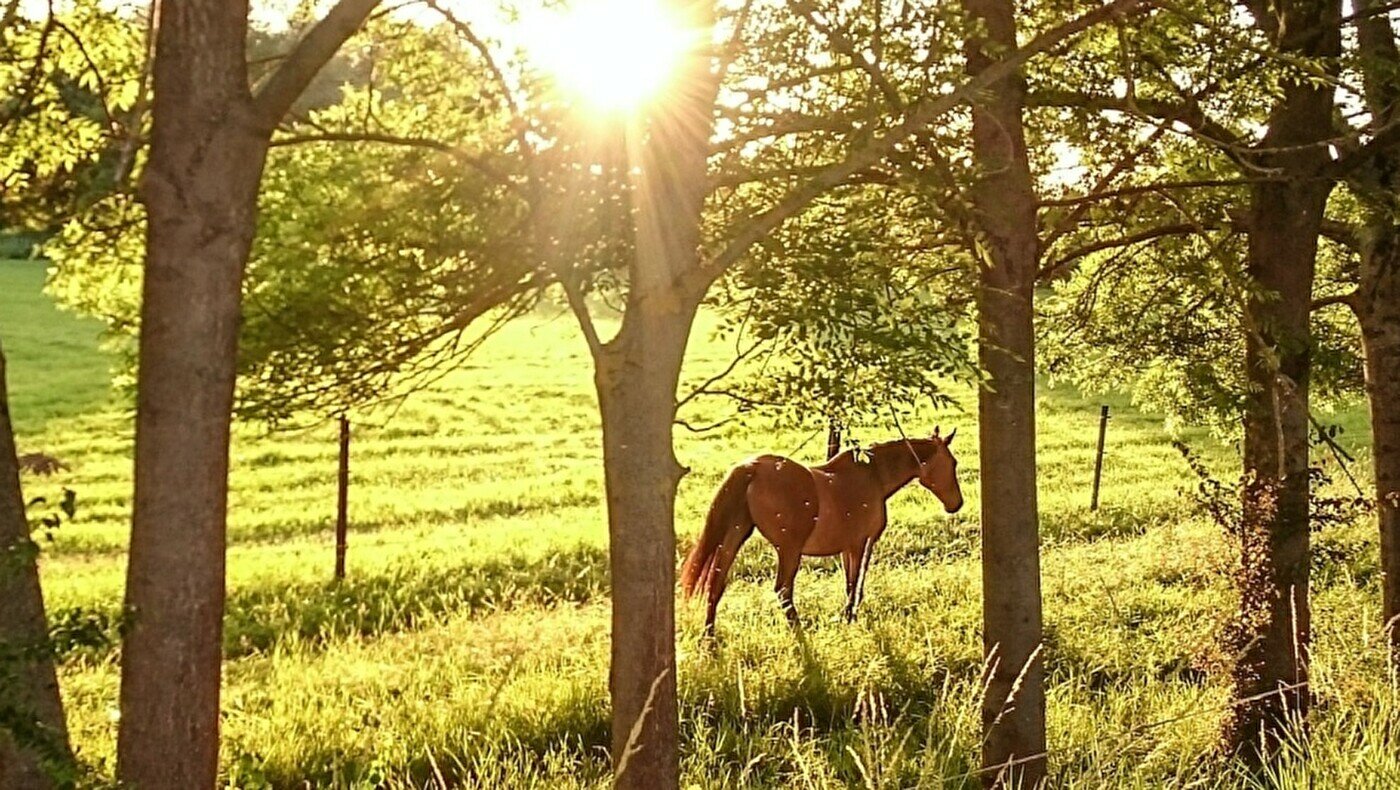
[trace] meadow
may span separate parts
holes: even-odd
[[[229,787],[606,787],[608,590],[600,441],[589,359],[570,317],[543,311],[511,324],[428,391],[355,420],[348,580],[331,583],[337,442],[330,422],[272,435],[259,425],[238,425],[232,455],[223,740],[224,779]],[[1315,535],[1315,715],[1306,761],[1300,746],[1270,776],[1246,777],[1214,753],[1228,698],[1222,634],[1233,611],[1231,544],[1197,501],[1195,478],[1155,415],[1139,413],[1122,397],[1087,396],[1046,382],[1039,401],[1040,490],[1052,778],[1056,787],[1386,787],[1400,785],[1400,698],[1385,668],[1375,538],[1368,517],[1323,525]],[[860,621],[840,622],[844,587],[834,561],[806,561],[796,587],[804,632],[789,632],[771,592],[773,558],[758,538],[745,548],[720,613],[718,645],[701,644],[699,606],[682,606],[679,633],[683,784],[693,787],[973,787],[978,747],[981,660],[976,418],[970,391],[956,390],[968,410],[921,414],[910,431],[957,424],[965,509],[948,517],[928,493],[913,487],[891,501],[891,527],[877,548]],[[112,774],[117,708],[116,645],[131,491],[131,413],[110,387],[111,357],[99,348],[100,324],[57,311],[42,294],[42,265],[0,262],[0,338],[7,354],[20,451],[52,453],[72,468],[53,477],[24,477],[26,495],[55,501],[64,486],[77,492],[78,516],[44,540],[42,570],[49,609],[63,653],[62,680],[75,742],[96,780]],[[682,482],[677,513],[682,551],[694,540],[715,487],[733,463],[766,450],[819,461],[824,437],[763,418],[700,434],[677,428],[677,456],[692,472]],[[730,350],[706,319],[692,341],[685,379],[699,382],[726,364]],[[1099,404],[1113,405],[1101,509],[1088,509]],[[1236,475],[1232,450],[1201,432],[1182,435],[1223,481]],[[1369,475],[1362,409],[1325,415],[1343,426],[1362,481]],[[724,404],[707,404],[692,416],[699,422],[725,414]],[[862,438],[886,438],[890,429],[868,426]]]

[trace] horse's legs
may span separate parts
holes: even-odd
[[[714,636],[717,607],[727,586],[728,574],[740,548],[752,533],[755,525],[750,524],[737,524],[729,529],[726,533],[716,554],[709,581],[706,617],[704,631],[707,636]]]
[[[857,576],[857,584],[855,602],[857,608],[863,603],[865,582],[867,578],[872,558],[876,538],[872,537],[863,542],[859,564],[859,570]]]
[[[800,627],[800,622],[793,598],[795,577],[800,565],[801,555],[800,548],[780,548],[778,550],[778,570],[775,588],[779,601],[790,624],[794,627]]]
[[[856,611],[858,604],[858,595],[861,578],[862,555],[859,546],[842,551],[842,563],[846,578],[847,602],[844,613],[845,621],[854,622],[856,618]]]

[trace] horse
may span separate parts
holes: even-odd
[[[720,487],[709,510],[704,528],[680,573],[685,599],[704,592],[708,598],[704,633],[713,636],[717,607],[726,587],[729,571],[738,552],[755,528],[776,548],[778,561],[775,590],[788,621],[794,627],[801,625],[793,599],[795,577],[803,556],[841,556],[846,579],[847,599],[844,615],[847,622],[853,621],[863,596],[864,580],[873,547],[887,526],[886,500],[915,479],[932,492],[951,515],[961,509],[963,501],[956,473],[957,461],[949,449],[957,429],[942,438],[936,426],[931,438],[902,438],[840,453],[824,464],[809,468],[789,458],[764,454],[734,467]]]

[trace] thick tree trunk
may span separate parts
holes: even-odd
[[[1324,142],[1331,133],[1332,87],[1318,84],[1289,82],[1271,115],[1269,129],[1254,162],[1284,177],[1254,186],[1249,214],[1248,274],[1258,291],[1245,307],[1247,381],[1251,384],[1245,400],[1243,462],[1246,481],[1242,501],[1239,644],[1233,676],[1236,701],[1226,732],[1228,746],[1250,764],[1270,759],[1293,722],[1306,718],[1310,694],[1307,684],[1310,637],[1309,566],[1309,387],[1311,336],[1309,325],[1317,245],[1323,211],[1333,183],[1319,175],[1330,159]],[[1289,4],[1264,23],[1280,52],[1307,56],[1336,55],[1340,46],[1337,30],[1338,6],[1335,0],[1303,0]]]
[[[983,252],[978,293],[979,360],[990,381],[978,394],[982,480],[984,651],[991,675],[983,707],[985,782],[1031,787],[1043,780],[1046,771],[1045,708],[1041,655],[1042,627],[1035,441],[1035,349],[1033,323],[1033,289],[1038,253],[1035,195],[1022,124],[1024,86],[1019,77],[993,84],[973,109],[974,156],[981,175],[972,192]],[[974,75],[1016,47],[1015,9],[1012,0],[966,0],[967,11],[987,37],[969,41],[968,69]]]
[[[38,570],[38,548],[30,538],[7,392],[5,357],[0,348],[0,789],[33,790],[70,785],[74,779],[74,765],[52,653],[49,646],[45,608]]]
[[[1380,536],[1384,626],[1389,637],[1391,667],[1400,672],[1400,227],[1393,221],[1400,204],[1400,153],[1394,145],[1352,173],[1349,184],[1368,215],[1365,223],[1358,285],[1349,302],[1360,323],[1365,358],[1366,384],[1372,431],[1376,504]],[[1379,0],[1354,0],[1355,11],[1369,15],[1356,23],[1357,45],[1366,101],[1377,129],[1396,123],[1400,108],[1400,51],[1389,14],[1373,13],[1384,4]]]
[[[662,789],[677,787],[678,775],[674,588],[676,551],[674,508],[677,485],[684,471],[673,454],[672,432],[680,367],[694,316],[694,307],[655,311],[636,305],[627,314],[625,327],[599,359],[596,382],[602,418],[613,602],[610,682],[613,708],[612,751],[617,788]]]
[[[245,52],[248,6],[246,0],[186,0],[161,4],[153,68],[152,140],[141,189],[148,220],[139,352],[133,524],[126,591],[127,623],[123,644],[117,770],[121,782],[143,789],[213,787],[217,773],[229,433],[235,377],[242,277],[256,226],[257,195],[271,132],[317,72],[372,11],[379,0],[340,0],[307,32],[253,97],[249,88]]]
[[[1286,195],[1256,196],[1255,220],[1269,222],[1262,214],[1274,209],[1296,221],[1297,234],[1279,226],[1262,233],[1252,227],[1250,270],[1257,286],[1279,297],[1250,301],[1249,314],[1256,331],[1247,341],[1246,362],[1251,389],[1246,398],[1244,453],[1245,484],[1241,529],[1239,652],[1234,671],[1237,704],[1229,732],[1229,743],[1250,762],[1261,762],[1277,746],[1291,718],[1302,720],[1308,709],[1307,669],[1310,638],[1309,569],[1309,425],[1308,412],[1309,344],[1308,317],[1316,236],[1308,237],[1306,214],[1313,211],[1313,230],[1323,207],[1319,200],[1310,210],[1296,205]]]
[[[1370,411],[1375,478],[1375,494],[1380,533],[1384,620],[1391,648],[1391,663],[1400,668],[1400,228],[1387,226],[1381,235],[1371,240],[1363,254],[1359,287],[1352,301],[1361,327],[1365,355],[1366,387]]]
[[[122,651],[121,717],[118,741],[118,774],[122,781],[138,788],[204,788],[213,787],[217,773],[228,453],[243,270],[255,228],[256,199],[267,139],[255,118],[245,71],[246,5],[235,2],[163,3],[154,70],[153,138],[142,187],[148,217],[147,252],[141,317],[135,459],[135,496],[126,599],[129,620]]]

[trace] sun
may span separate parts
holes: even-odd
[[[531,58],[551,76],[562,90],[607,114],[632,111],[660,94],[670,82],[683,55],[697,44],[697,36],[660,0],[575,0],[567,7],[543,12],[526,24],[527,49]]]

